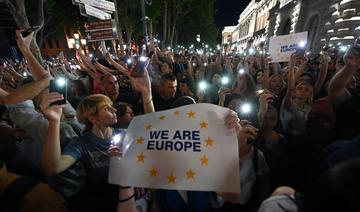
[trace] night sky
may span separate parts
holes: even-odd
[[[238,22],[239,17],[242,11],[244,10],[251,0],[216,0],[215,5],[215,21],[216,25],[221,32],[225,25],[226,26],[236,25]]]

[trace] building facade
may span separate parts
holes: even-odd
[[[256,48],[262,42],[267,46],[269,37],[307,31],[308,33],[308,41],[307,45],[308,51],[320,51],[325,45],[336,46],[346,46],[352,44],[355,38],[360,35],[360,0],[266,0],[252,0],[247,7],[241,14],[239,20],[240,31],[238,40],[232,40],[232,48],[242,49],[251,47]],[[255,21],[254,25],[249,24],[247,17],[250,12]],[[247,33],[241,33],[242,28]],[[252,10],[248,10],[251,6]]]

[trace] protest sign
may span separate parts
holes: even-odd
[[[129,185],[138,187],[183,190],[214,191],[229,192],[240,193],[240,187],[238,144],[235,130],[227,128],[224,121],[230,110],[225,108],[210,104],[194,104],[170,110],[147,114],[140,116],[134,118],[127,131],[125,138],[117,138],[124,150],[124,155],[121,159],[114,157],[110,158],[109,179],[109,183],[124,185]]]
[[[300,32],[302,33],[298,33],[286,35],[271,37],[269,43],[269,52],[270,56],[272,59],[271,63],[280,62],[285,62],[290,60],[290,58],[291,54],[295,52],[297,49],[299,44],[302,43],[306,44],[307,40],[307,32]]]

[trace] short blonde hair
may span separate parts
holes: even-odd
[[[106,96],[102,94],[94,94],[96,95],[91,95],[86,97],[78,104],[76,114],[77,118],[81,123],[85,124],[89,124],[90,122],[90,117],[97,114],[101,106],[107,105],[112,106],[112,102],[109,97]]]

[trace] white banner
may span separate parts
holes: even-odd
[[[107,11],[105,12],[110,11],[115,11],[115,7],[114,3],[109,1],[103,0],[83,0],[85,4],[86,4],[96,7],[100,9],[103,9]]]
[[[297,47],[298,48],[299,44],[306,44],[307,42],[307,32],[302,32],[300,33],[290,34],[286,35],[271,37],[269,43],[269,53],[273,63],[278,62],[285,62],[290,60],[290,57],[292,53],[296,52]],[[304,48],[306,48],[305,45]]]
[[[100,19],[101,20],[111,19],[111,14],[105,12],[101,10],[86,4],[85,3],[85,8],[86,14],[87,14]]]
[[[238,145],[235,130],[227,128],[224,121],[230,110],[226,108],[210,104],[194,104],[170,110],[147,114],[140,116],[134,118],[129,127],[124,139],[117,138],[126,151],[121,159],[114,157],[110,159],[109,178],[109,183],[134,186],[138,187],[183,190],[214,191],[229,192],[240,193],[240,187]]]

